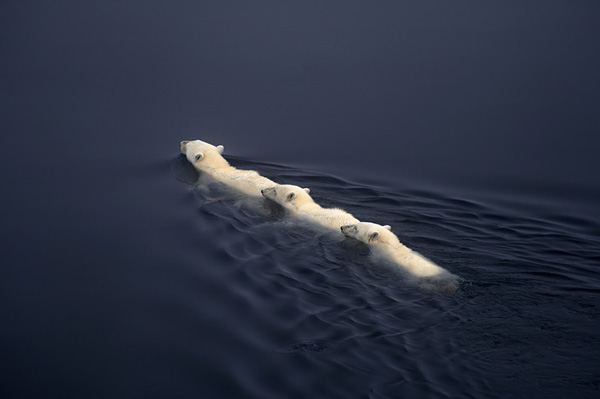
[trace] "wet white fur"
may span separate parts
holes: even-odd
[[[193,141],[183,141],[180,143],[181,151],[194,166],[200,172],[208,175],[215,180],[246,195],[261,197],[261,189],[275,185],[276,183],[252,170],[243,170],[233,167],[224,159],[222,155],[224,148],[222,145],[217,146],[198,140]]]
[[[324,208],[317,204],[309,194],[309,189],[300,187],[293,185],[274,185],[273,187],[265,188],[262,192],[264,197],[269,199],[279,204],[287,210],[295,217],[304,221],[320,226],[324,227],[335,234],[340,234],[340,226],[359,222],[356,218],[349,213],[339,208]]]
[[[364,222],[342,226],[341,230],[344,235],[358,240],[368,245],[373,256],[380,259],[400,266],[407,272],[416,277],[437,277],[453,279],[456,277],[443,268],[402,244],[394,233],[391,232],[390,226],[382,226],[374,223]]]

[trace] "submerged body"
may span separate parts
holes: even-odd
[[[238,169],[230,165],[221,154],[225,148],[221,145],[217,146],[198,140],[193,141],[181,141],[181,153],[185,154],[189,162],[200,172],[230,188],[251,196],[262,197],[261,189],[275,185],[276,183],[269,179],[262,176],[257,172],[252,170],[244,170]]]
[[[280,205],[296,218],[325,228],[335,234],[339,234],[341,226],[360,222],[353,215],[339,208],[324,208],[317,204],[309,194],[309,189],[300,187],[293,185],[275,185],[272,187],[266,188],[262,190],[262,195]]]

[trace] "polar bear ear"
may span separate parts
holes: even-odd
[[[384,225],[383,227],[388,230],[391,231],[391,226],[389,225]]]
[[[307,194],[310,193],[310,189],[308,188],[303,188],[303,189]]]
[[[203,153],[199,153],[194,156],[194,161],[196,162],[201,160],[202,158],[203,160],[204,155]]]
[[[222,154],[224,150],[224,146],[223,145],[220,145],[216,146],[216,149],[219,154]]]
[[[293,192],[292,192],[288,194],[286,198],[287,201],[292,201],[296,196],[297,195]]]
[[[379,234],[376,230],[375,232],[370,233],[368,237],[369,242],[370,241],[373,241],[375,239],[379,236]]]

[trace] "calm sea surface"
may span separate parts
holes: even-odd
[[[600,227],[599,140],[600,78],[599,5],[585,1],[523,1],[513,4],[458,4],[442,1],[368,3],[358,1],[306,2],[172,2],[131,0],[116,2],[0,2],[0,171],[3,183],[0,232],[0,396],[6,398],[597,398],[600,393]],[[365,246],[348,239],[341,242],[293,223],[283,212],[265,212],[258,203],[215,190],[205,191],[194,185],[198,174],[179,152],[179,140],[198,139],[225,146],[225,156],[236,168],[253,169],[277,182],[310,187],[313,198],[323,206],[344,208],[361,220],[391,225],[401,241],[465,280],[455,295],[430,292],[412,285],[388,267],[372,262]]]

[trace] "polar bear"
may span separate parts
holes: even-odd
[[[369,248],[373,257],[376,259],[400,266],[413,277],[428,279],[430,284],[440,289],[447,291],[454,291],[458,288],[456,276],[401,243],[396,235],[392,233],[389,225],[383,225],[367,222],[361,222],[357,223],[341,226],[342,233],[347,237],[353,238],[366,244]]]
[[[342,225],[359,223],[358,219],[349,213],[339,208],[324,208],[317,204],[309,194],[310,190],[293,185],[276,185],[264,189],[260,191],[264,197],[277,203],[290,212],[295,217],[301,220],[324,227],[338,236]]]
[[[181,141],[180,146],[181,152],[186,155],[188,161],[192,163],[197,170],[202,173],[232,189],[236,190],[244,194],[262,198],[261,189],[277,184],[271,180],[260,175],[256,171],[250,170],[241,170],[231,166],[222,155],[224,148],[221,144],[217,146],[198,140],[192,141]]]

